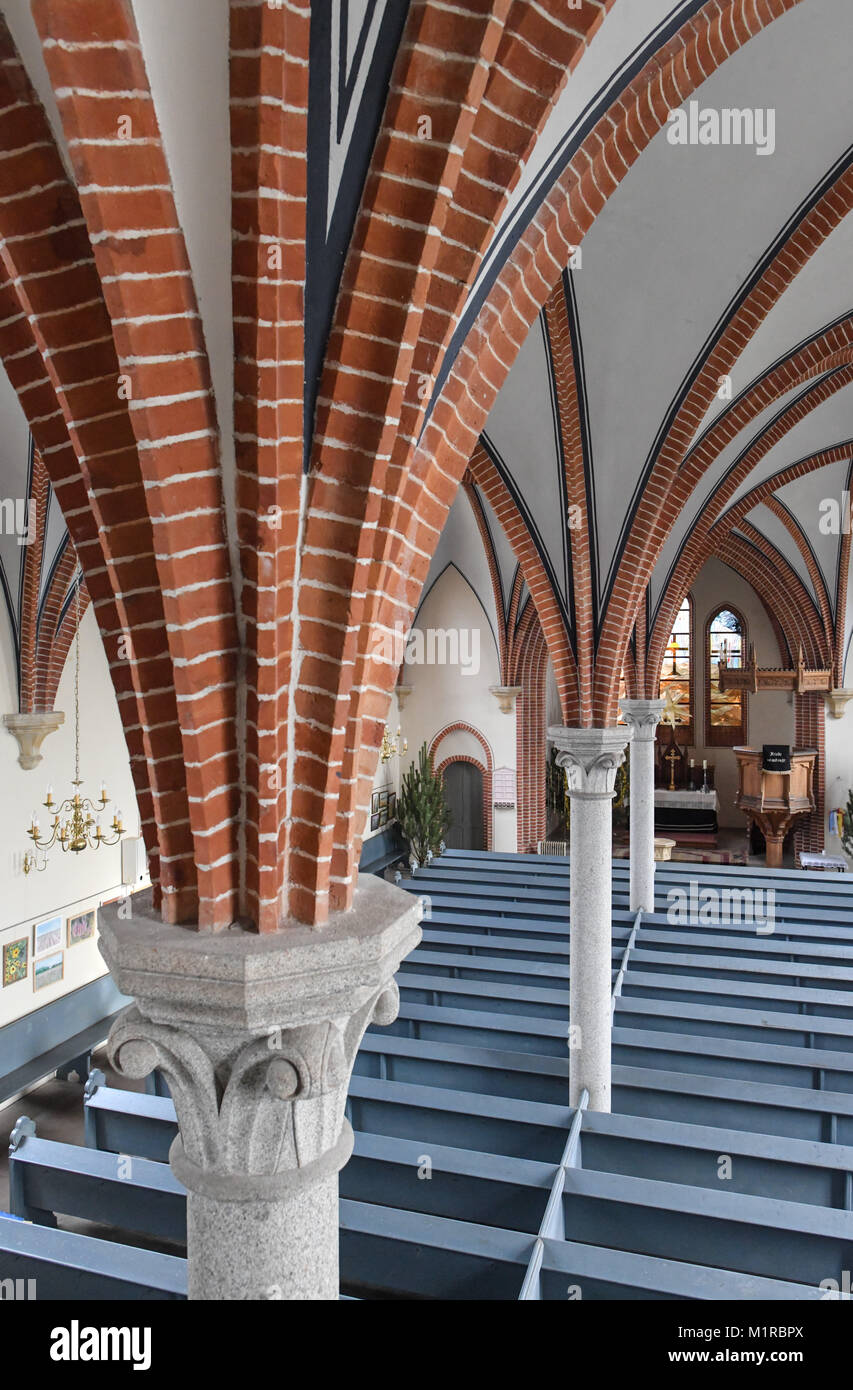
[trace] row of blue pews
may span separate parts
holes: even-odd
[[[698,866],[659,865],[657,909],[637,922],[628,909],[628,864],[613,864],[614,1114],[568,1108],[566,1034],[569,974],[566,859],[449,852],[404,886],[428,900],[423,942],[400,969],[401,1015],[390,1028],[369,1030],[356,1061],[347,1110],[355,1131],[355,1155],[341,1175],[341,1291],[355,1297],[534,1299],[819,1299],[831,1297],[853,1258],[853,970],[850,966],[853,892],[843,880],[778,871],[771,876],[701,865],[702,886],[775,889],[774,932],[760,935],[741,923],[686,926],[667,913],[669,890],[689,890]],[[10,1163],[13,1212],[37,1225],[9,1222],[18,1243],[43,1242],[20,1262],[22,1275],[49,1258],[49,1240],[64,1238],[62,1258],[74,1272],[89,1259],[87,1291],[97,1287],[97,1270],[120,1291],[84,1297],[182,1297],[185,1200],[165,1161],[177,1125],[170,1097],[109,1089],[93,1074],[85,1098],[86,1149],[49,1143],[22,1120],[16,1129]],[[114,1244],[49,1228],[58,1215],[97,1221],[134,1234],[143,1248]],[[175,1256],[144,1249],[144,1241],[177,1241]],[[47,1288],[62,1286],[62,1260],[53,1260]],[[0,1251],[13,1239],[0,1227]]]

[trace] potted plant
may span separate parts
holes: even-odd
[[[418,865],[424,865],[429,854],[436,855],[440,853],[451,819],[446,801],[442,778],[433,770],[425,741],[420,748],[417,763],[413,764],[402,777],[401,788],[397,803],[397,817],[402,832],[408,841]]]

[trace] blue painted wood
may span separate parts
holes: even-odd
[[[722,1301],[817,1301],[824,1297],[823,1291],[813,1286],[730,1271],[725,1268],[703,1266],[687,1261],[675,1261],[568,1241],[547,1240],[545,1244],[540,1279],[541,1299],[566,1301],[567,1297],[582,1298],[587,1301],[658,1300],[676,1301],[699,1300]]]
[[[504,1046],[516,1051],[526,1051],[542,1055],[567,1057],[567,1019],[532,1018],[522,1013],[506,1015],[496,1011],[476,1010],[428,1005],[405,1001],[401,1004],[398,1019],[385,1030],[390,1036],[399,1035],[431,1041],[458,1041],[462,1031],[466,1042],[473,1046]],[[502,1040],[496,1044],[495,1038]]]
[[[118,1300],[125,1301],[178,1300],[186,1297],[186,1266],[184,1260],[172,1256],[19,1221],[0,1214],[0,1261],[4,1278],[35,1279],[37,1300]]]
[[[614,1063],[675,1072],[696,1072],[755,1081],[767,1085],[799,1086],[808,1089],[823,1087],[832,1091],[853,1092],[853,1077],[850,1054],[823,1049],[779,1045],[750,1038],[748,1047],[744,1047],[742,1039],[715,1036],[706,1032],[698,1035],[653,1030],[651,1026],[646,1028],[617,1027],[613,1031],[612,1059]]]
[[[381,874],[387,866],[404,859],[408,862],[408,851],[398,825],[395,823],[364,841],[359,866],[359,873]]]
[[[448,1006],[456,1008],[468,1008],[476,1011],[496,1005],[507,1012],[523,1012],[526,1016],[565,1019],[568,1000],[568,987],[563,991],[514,984],[510,986],[478,981],[455,980],[419,974],[402,970],[398,978],[400,994],[407,1002]]]
[[[185,1192],[166,1164],[123,1153],[109,1153],[26,1136],[10,1154],[10,1186],[13,1215],[50,1225],[57,1213],[115,1226],[150,1237],[186,1241]]]
[[[818,1287],[825,1277],[840,1280],[853,1255],[853,1213],[804,1204],[629,1176],[573,1169],[566,1172],[563,1206],[566,1238],[640,1253],[677,1259],[771,1277],[784,1268],[796,1269],[799,1281]]]
[[[71,1061],[87,1057],[93,1048],[105,1040],[115,1014],[132,1002],[119,992],[111,977],[107,975],[60,998],[0,1029],[0,1103],[64,1068]]]
[[[844,1210],[847,1174],[853,1171],[853,1148],[688,1123],[656,1120],[632,1115],[586,1113],[581,1132],[579,1168],[711,1188],[719,1193],[735,1192],[758,1197],[775,1197],[787,1202],[808,1203]],[[731,1161],[722,1178],[720,1155],[727,1155]]]
[[[801,1088],[769,1087],[728,1078],[649,1071],[641,1068],[619,1066],[612,1069],[614,1108],[623,1113],[745,1130],[794,1138],[853,1144],[853,1095],[821,1091],[808,1092]]]
[[[401,1015],[388,1029],[369,1028],[355,1066],[347,1109],[356,1131],[354,1159],[341,1177],[342,1286],[349,1297],[516,1298],[529,1269],[531,1295],[565,1301],[570,1283],[581,1283],[584,1298],[810,1299],[824,1296],[815,1284],[849,1266],[853,1191],[853,886],[783,870],[771,876],[726,866],[660,864],[656,913],[643,916],[626,957],[634,919],[628,908],[629,864],[613,863],[613,964],[625,964],[614,1016],[614,1114],[583,1116],[572,1168],[561,1169],[573,1114],[566,1104],[569,936],[567,859],[449,852],[405,885],[432,900],[422,944],[400,971]],[[170,1101],[96,1089],[87,1105],[87,1127],[93,1143],[162,1160],[177,1129]],[[667,920],[667,892],[696,882],[717,887],[775,887],[776,930],[763,937],[737,923],[715,929]],[[733,1160],[730,1183],[717,1177],[722,1152]],[[99,1200],[96,1174],[87,1174],[85,1200]],[[428,1156],[434,1177],[418,1176]],[[789,1270],[800,1283],[775,1278]]]
[[[87,1090],[84,1103],[85,1138],[89,1147],[117,1153],[131,1154],[161,1162],[167,1161],[169,1148],[177,1132],[174,1104],[171,1099],[139,1093],[111,1089],[101,1085]]]
[[[472,1091],[482,1095],[497,1095],[554,1104],[565,1104],[568,1072],[568,1056],[545,1057],[521,1052],[497,1051],[497,1046],[483,1047],[383,1036],[383,1030],[366,1035],[355,1063],[355,1074],[414,1085],[424,1084],[465,1092]]]

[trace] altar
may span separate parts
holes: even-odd
[[[654,794],[655,815],[654,819],[655,833],[668,836],[679,842],[714,846],[717,840],[719,800],[716,790],[667,789],[657,788]]]

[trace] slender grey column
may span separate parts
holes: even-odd
[[[366,875],[356,890],[354,907],[319,932],[295,921],[264,937],[235,927],[216,935],[163,924],[146,894],[133,901],[133,920],[118,917],[118,905],[101,909],[101,950],[121,990],[137,1001],[118,1018],[110,1035],[110,1060],[123,1075],[140,1078],[159,1068],[168,1079],[180,1127],[170,1152],[170,1165],[188,1193],[188,1290],[191,1300],[331,1300],[339,1297],[338,1173],[352,1154],[353,1133],[344,1112],[354,1058],[368,1023],[389,1024],[396,1016],[400,999],[393,974],[420,939],[421,902],[381,879]]]
[[[573,729],[554,727],[547,731],[557,750],[557,760],[565,771],[571,807],[570,940],[570,1104],[576,1106],[584,1089],[589,1092],[589,1109],[610,1112],[611,1103],[612,806],[616,773],[623,760],[628,734],[623,728]]]
[[[666,701],[645,699],[619,701],[622,714],[631,732],[630,759],[630,906],[632,911],[653,911],[655,870],[654,845],[654,738]]]

